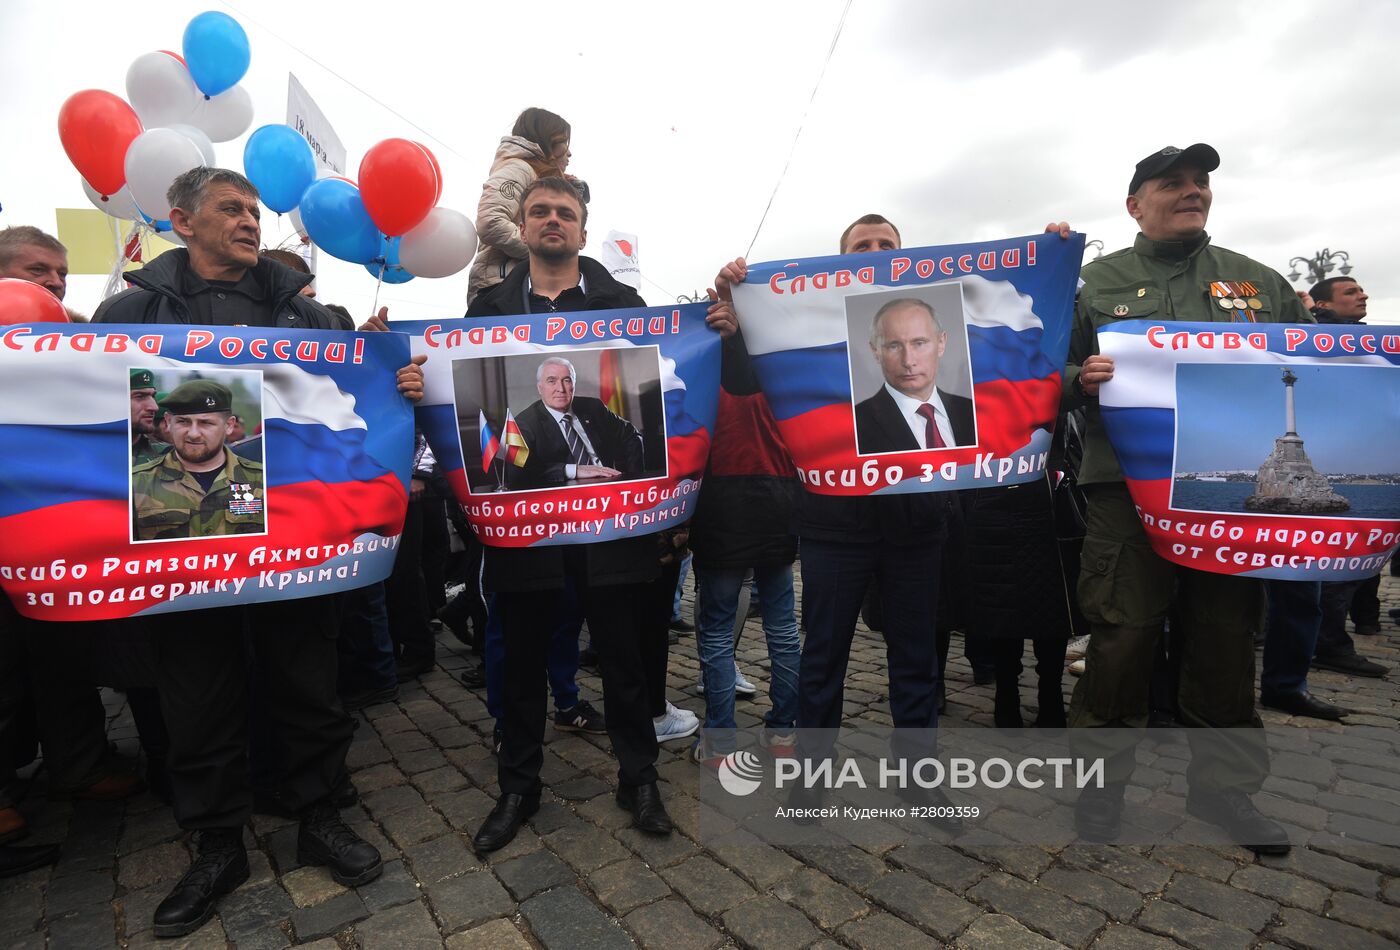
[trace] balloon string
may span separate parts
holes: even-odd
[[[383,277],[387,263],[387,260],[381,260],[380,263],[372,308],[371,316],[377,315],[379,310],[378,303],[379,295],[383,282]]]

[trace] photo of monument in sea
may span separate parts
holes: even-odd
[[[1400,507],[1400,367],[1296,364],[1289,365],[1200,363],[1177,366],[1176,438],[1171,507],[1184,510],[1373,518],[1391,517]]]

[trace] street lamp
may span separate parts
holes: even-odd
[[[1087,242],[1084,249],[1084,253],[1087,253],[1090,248],[1096,249],[1094,260],[1101,258],[1105,247],[1101,240],[1095,239]]]
[[[1300,263],[1305,268],[1310,284],[1315,284],[1325,279],[1334,268],[1338,269],[1341,276],[1348,276],[1352,269],[1349,263],[1349,254],[1341,250],[1335,251],[1325,248],[1310,257],[1297,256],[1291,259],[1289,264],[1292,269],[1287,279],[1295,283],[1303,275],[1299,268]],[[1337,261],[1340,261],[1340,267],[1336,268]]]
[[[676,303],[696,303],[708,301],[708,296],[703,294],[697,290],[692,296],[678,295]]]

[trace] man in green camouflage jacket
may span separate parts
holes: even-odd
[[[135,540],[142,541],[262,533],[265,529],[263,465],[227,450],[224,445],[231,427],[232,393],[228,387],[206,378],[183,383],[170,393],[161,408],[168,416],[173,443],[172,450],[134,464],[132,475]]]

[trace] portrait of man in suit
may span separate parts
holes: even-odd
[[[884,380],[878,391],[855,405],[857,454],[915,451],[977,444],[973,400],[940,388],[940,366],[948,346],[948,335],[931,303],[913,296],[890,299],[877,310],[870,325],[869,348]],[[852,361],[859,357],[852,351]]]
[[[536,388],[539,398],[515,417],[523,437],[530,451],[523,467],[506,466],[508,490],[556,487],[581,481],[626,480],[643,477],[645,466],[642,436],[630,422],[611,411],[600,399],[575,394],[576,371],[573,363],[566,358],[551,356],[539,363],[536,372]]]

